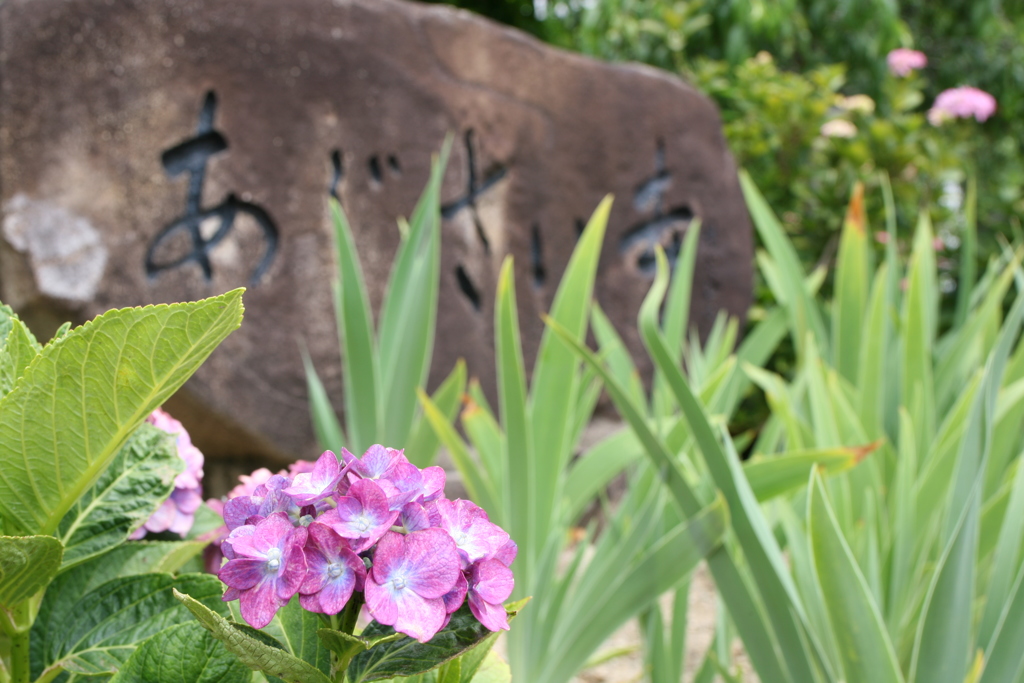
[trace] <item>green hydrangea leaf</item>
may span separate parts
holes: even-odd
[[[16,317],[7,317],[4,327],[10,327],[0,346],[0,397],[4,396],[12,390],[16,382],[25,372],[31,361],[37,356],[41,349],[36,339],[24,324]]]
[[[192,621],[168,628],[156,634],[138,647],[112,679],[110,683],[150,683],[158,681],[162,683],[249,683],[252,677],[251,671],[233,655],[200,624]]]
[[[71,331],[39,352],[9,394],[0,399],[0,511],[7,524],[28,533],[54,534],[68,510],[100,477],[124,443],[149,413],[179,388],[228,334],[239,326],[243,310],[240,289],[198,302],[111,311]]]
[[[33,678],[59,668],[82,675],[113,674],[125,663],[140,643],[170,626],[191,621],[187,610],[174,598],[173,589],[180,589],[196,596],[207,609],[227,612],[226,606],[221,602],[222,586],[214,576],[202,574],[187,574],[176,577],[166,574],[140,574],[110,580],[83,594],[78,600],[65,599],[74,596],[76,587],[64,585],[65,591],[58,590],[52,598],[48,591],[32,629],[30,645]],[[90,579],[85,573],[68,572],[76,580]]]
[[[99,554],[125,541],[133,530],[141,526],[173,491],[175,477],[184,469],[184,462],[178,455],[174,437],[144,422],[133,434],[92,488],[75,503],[61,521],[58,534],[65,546],[63,570]]]
[[[382,642],[354,657],[348,671],[348,677],[351,683],[360,683],[416,675],[432,670],[484,643],[492,643],[497,634],[490,631],[473,616],[467,604],[462,606],[452,617],[448,625],[434,636],[427,644],[408,637]],[[371,639],[394,634],[394,628],[373,622],[362,633],[362,638]],[[506,607],[510,621],[527,600],[523,600]]]
[[[49,584],[60,566],[63,549],[61,543],[55,538],[47,536],[12,537],[0,536],[0,605],[11,606],[27,599]]]
[[[174,596],[185,605],[205,628],[244,664],[250,668],[281,679],[287,683],[331,683],[330,678],[313,665],[302,660],[286,651],[280,644],[269,644],[273,639],[251,628],[230,622],[204,604],[188,594],[174,590]]]

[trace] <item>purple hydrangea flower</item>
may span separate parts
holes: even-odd
[[[420,503],[426,503],[435,500],[443,495],[446,478],[443,468],[435,466],[421,470],[408,462],[396,464],[388,470],[385,478],[379,481],[388,496],[390,507],[397,510],[411,502]]]
[[[342,449],[342,457],[353,473],[364,479],[380,479],[386,477],[388,472],[395,466],[402,463],[408,464],[408,460],[404,455],[404,451],[389,448],[379,445],[372,445],[361,458],[357,458],[346,449]]]
[[[921,52],[907,48],[898,48],[890,52],[887,56],[887,64],[891,73],[899,77],[905,77],[915,70],[923,68],[927,65],[927,58],[925,54]]]
[[[229,588],[224,597],[226,601],[239,598],[242,617],[253,627],[262,628],[269,624],[280,607],[284,606],[299,589],[306,575],[306,561],[302,548],[307,538],[307,530],[302,527],[294,527],[286,514],[278,511],[256,524],[252,533],[233,538],[230,545],[235,558],[228,561],[217,575]]]
[[[932,107],[927,113],[927,117],[930,123],[937,126],[950,119],[957,118],[969,118],[974,117],[979,123],[987,120],[996,110],[997,104],[995,98],[988,93],[977,88],[966,86],[948,89],[939,94]]]
[[[457,611],[464,604],[469,587],[468,581],[463,572],[460,572],[454,588],[442,597],[447,614],[445,621],[442,627],[446,626],[450,619],[450,615]]]
[[[506,611],[502,604],[510,596],[514,588],[514,579],[511,570],[501,562],[495,559],[485,559],[472,566],[468,582],[468,600],[471,611],[484,626],[492,631],[509,629]]]
[[[175,488],[170,495],[142,526],[131,537],[135,540],[144,537],[146,532],[157,533],[167,531],[184,536],[192,527],[194,520],[194,515],[202,502],[201,492],[195,489],[181,488]]]
[[[386,495],[377,483],[368,479],[360,479],[352,484],[347,495],[337,498],[337,508],[329,510],[319,517],[318,521],[329,526],[341,537],[350,539],[353,551],[360,552],[369,548],[388,531],[398,518],[399,511],[390,509]]]
[[[355,590],[363,590],[367,570],[361,558],[350,549],[348,542],[327,526],[318,522],[314,522],[308,526],[308,538],[304,549],[307,568],[306,577],[299,589],[301,606],[308,611],[330,614],[337,614],[342,610]]]
[[[499,561],[507,567],[510,567],[517,555],[518,549],[517,545],[513,540],[509,539],[507,543],[503,546],[494,554],[493,558]]]
[[[312,471],[296,474],[290,486],[282,490],[300,506],[311,505],[321,501],[334,494],[336,488],[344,473],[335,454],[328,450],[319,457]]]
[[[202,487],[204,456],[192,443],[188,433],[180,422],[158,407],[147,417],[146,422],[165,432],[176,436],[177,455],[185,462],[185,469],[176,476],[172,493],[144,524],[131,535],[132,539],[136,540],[145,536],[147,532],[157,533],[167,531],[184,536],[191,528],[194,521],[194,514],[202,501]]]
[[[423,506],[414,502],[404,505],[399,516],[403,527],[409,532],[424,530],[432,526],[428,513]]]
[[[471,564],[487,557],[491,557],[510,540],[509,534],[496,525],[490,522],[485,511],[470,501],[440,499],[435,501],[428,510],[432,525],[448,532],[458,547],[463,569],[468,568]]]
[[[300,515],[300,509],[291,496],[283,491],[291,485],[290,479],[282,475],[272,475],[267,481],[257,486],[251,495],[231,499],[224,504],[223,513],[227,527],[230,531],[244,524],[255,524],[261,519],[268,517],[276,512],[285,512],[293,519],[297,520]]]
[[[443,627],[447,614],[444,598],[455,587],[461,572],[457,550],[450,536],[441,529],[433,528],[404,535],[389,531],[380,539],[374,557],[374,565],[367,575],[365,585],[366,604],[374,619],[422,642],[427,642]]]

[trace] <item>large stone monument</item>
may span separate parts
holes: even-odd
[[[449,132],[456,138],[443,189],[443,248],[438,337],[430,383],[435,385],[461,356],[486,387],[493,387],[493,293],[503,256],[514,253],[525,354],[530,365],[542,332],[542,320],[584,221],[607,192],[617,196],[601,261],[596,296],[642,364],[634,317],[653,276],[653,245],[660,243],[673,255],[693,216],[703,220],[693,304],[694,320],[705,331],[720,308],[741,316],[750,302],[752,233],[716,110],[708,100],[671,75],[645,67],[609,65],[572,55],[462,11],[388,0],[6,0],[0,8],[0,296],[42,329],[66,317],[82,320],[112,307],[196,299],[248,284],[245,321],[189,383],[179,406],[200,443],[214,455],[257,454],[284,459],[316,455],[298,344],[303,339],[339,408],[341,380],[329,282],[334,270],[327,197],[335,192],[351,218],[374,305],[378,305],[399,236],[395,217],[409,214],[429,175],[430,159]]]

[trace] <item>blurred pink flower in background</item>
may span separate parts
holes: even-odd
[[[890,52],[887,56],[887,63],[891,73],[899,77],[905,77],[915,70],[923,68],[927,65],[927,58],[925,54],[921,52],[907,48],[899,48]]]
[[[171,495],[154,513],[146,523],[132,534],[131,539],[139,539],[145,536],[147,532],[157,533],[167,531],[183,536],[192,528],[195,513],[202,501],[202,485],[204,457],[201,451],[193,445],[187,432],[181,423],[158,407],[145,421],[163,431],[176,436],[177,455],[185,462],[185,470],[175,477],[175,488]]]
[[[829,138],[842,138],[847,139],[855,137],[858,131],[856,126],[851,122],[844,119],[832,119],[821,126],[820,132],[822,136]]]
[[[930,123],[937,126],[950,119],[957,118],[968,118],[972,117],[981,123],[989,118],[996,110],[997,104],[995,98],[985,91],[969,86],[962,86],[941,92],[927,115]]]

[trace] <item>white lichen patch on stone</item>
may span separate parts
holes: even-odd
[[[86,302],[93,298],[103,275],[109,253],[98,231],[85,219],[50,201],[32,199],[20,192],[3,206],[3,236],[14,249],[27,255],[37,288],[42,295],[74,302]]]

